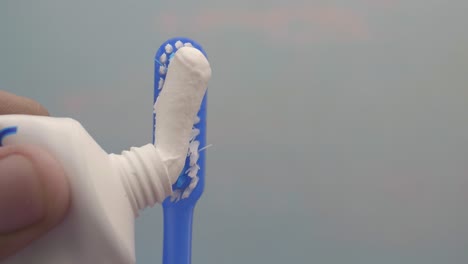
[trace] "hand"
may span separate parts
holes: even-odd
[[[63,168],[50,154],[38,147],[31,145],[0,146],[0,261],[20,250],[49,231],[60,223],[65,216],[70,202],[69,187]],[[38,103],[28,98],[20,97],[0,90],[0,115],[10,114],[49,115],[48,111]]]

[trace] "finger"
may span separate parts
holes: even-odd
[[[49,153],[35,146],[8,146],[0,148],[0,260],[16,252],[44,234],[62,221],[70,204],[69,186],[64,171],[59,162],[52,157]]]
[[[4,91],[0,91],[0,115],[16,114],[35,115],[41,115],[48,116],[49,112],[39,103],[34,100],[24,97],[18,96],[14,94]]]

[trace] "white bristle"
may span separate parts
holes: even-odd
[[[189,197],[192,191],[187,188],[183,193],[181,199],[185,199]]]
[[[189,183],[188,189],[192,189],[193,190],[197,185],[199,181],[199,178],[198,177],[194,177],[191,181],[190,185]]]
[[[153,114],[156,114],[157,103],[158,101],[156,98],[156,101],[153,106]]]
[[[198,151],[194,153],[191,154],[193,155],[190,155],[190,166],[193,166],[197,164],[199,158],[199,154]]]
[[[165,52],[169,54],[173,52],[173,48],[171,44],[167,44],[165,47]]]
[[[163,53],[160,57],[160,61],[163,65],[164,64],[167,62],[167,57],[166,53]]]
[[[195,116],[194,124],[198,124],[200,121],[200,117],[199,116]]]
[[[192,141],[200,134],[200,130],[195,128],[193,130],[192,128],[191,134],[190,141]]]
[[[196,151],[197,153],[199,148],[200,142],[196,140],[192,141],[191,141],[189,145],[189,150],[190,154],[194,154]]]
[[[196,165],[197,162],[199,157],[199,153],[198,150],[200,142],[198,141],[194,141],[192,142],[191,142],[189,147],[190,155],[190,166],[192,166]]]
[[[160,77],[158,84],[158,89],[162,89],[164,84],[164,79]]]
[[[184,191],[182,195],[182,199],[188,198],[195,188],[197,186],[199,179],[198,177],[194,177],[191,182],[187,188]]]
[[[214,146],[212,144],[208,144],[210,145],[206,145],[205,147],[199,149],[198,151],[201,152],[207,149],[208,148]]]
[[[193,47],[193,45],[189,42],[188,42],[183,45],[186,47]]]
[[[185,173],[191,178],[192,178],[196,177],[200,168],[198,165],[193,165],[195,166],[191,166]]]
[[[167,68],[163,66],[160,66],[159,68],[159,72],[161,75],[165,75],[167,70]]]
[[[176,190],[172,193],[171,198],[171,202],[177,202],[180,198],[181,194],[181,190]]]
[[[185,45],[179,40],[175,43],[176,50],[177,49],[179,49]]]

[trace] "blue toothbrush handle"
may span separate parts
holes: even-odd
[[[164,235],[163,264],[191,264],[191,253],[192,227],[194,206],[189,206],[183,210],[176,207],[164,207]]]
[[[204,189],[205,173],[205,153],[198,150],[198,157],[195,162],[198,166],[198,172],[195,170],[196,177],[188,175],[189,169],[197,168],[191,165],[191,156],[186,158],[186,163],[177,181],[173,186],[174,196],[168,197],[163,203],[164,225],[163,264],[191,264],[192,228],[193,216],[195,205],[202,194]],[[164,86],[166,71],[178,47],[185,46],[191,46],[199,50],[206,56],[206,54],[200,45],[192,40],[187,38],[174,38],[163,43],[156,53],[155,60],[154,104]],[[199,147],[206,147],[206,138],[207,96],[205,93],[198,115],[199,120],[194,125],[194,129],[199,129],[199,134],[192,139],[199,143]],[[153,143],[157,140],[153,129]],[[193,179],[197,179],[195,186],[191,186]],[[183,196],[187,190],[191,190],[186,197]],[[155,116],[153,113],[153,125],[155,125]]]

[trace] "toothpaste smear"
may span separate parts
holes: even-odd
[[[208,145],[200,149],[200,142],[197,137],[200,135],[200,130],[194,126],[200,122],[200,117],[196,116],[194,120],[194,125],[192,128],[187,156],[189,162],[188,167],[179,178],[175,185],[177,185],[180,180],[185,187],[185,189],[175,186],[171,198],[171,202],[176,202],[189,197],[198,184],[199,180],[198,173],[200,169],[198,162],[200,152],[209,147]],[[175,55],[175,51],[183,47],[193,47],[192,43],[188,42],[184,43],[179,40],[174,45],[168,44],[165,47],[165,53],[162,54],[157,61],[160,66],[158,71],[161,75],[158,85],[159,90],[163,89],[168,66],[174,57]],[[157,99],[154,106],[156,108]],[[189,181],[188,185],[184,182]]]
[[[198,173],[200,166],[198,165],[200,141],[197,140],[198,135],[200,134],[200,130],[194,127],[193,127],[191,132],[191,136],[189,142],[189,147],[188,151],[187,156],[189,160],[189,165],[188,169],[183,173],[189,177],[190,181],[189,185],[183,190],[181,189],[175,189],[171,197],[171,202],[177,202],[182,199],[188,198],[193,191],[197,185],[199,181]],[[199,122],[200,119],[197,115],[193,123],[195,124]]]

